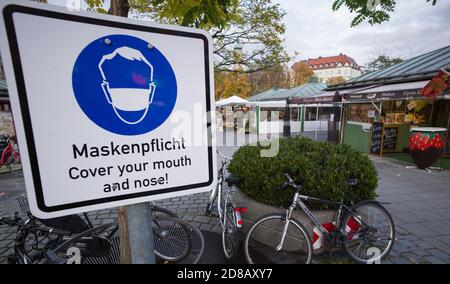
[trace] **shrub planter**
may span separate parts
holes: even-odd
[[[271,145],[276,146],[268,154],[267,147],[260,144],[242,146],[234,153],[233,158],[228,167],[228,171],[234,176],[240,180],[239,184],[240,192],[236,191],[237,205],[248,207],[248,213],[244,214],[244,233],[248,230],[249,224],[261,216],[271,213],[279,213],[283,212],[280,206],[291,203],[294,192],[292,188],[284,190],[280,189],[286,181],[284,173],[288,173],[296,183],[302,185],[302,194],[328,200],[340,200],[344,197],[344,202],[349,203],[372,199],[376,197],[375,189],[377,185],[377,173],[373,162],[364,154],[352,149],[348,145],[319,142],[301,137],[278,139],[271,141]],[[317,204],[319,211],[314,211],[321,223],[328,223],[334,219],[335,212],[322,205]],[[306,227],[312,238],[313,223],[298,209],[293,213],[295,218]],[[264,229],[261,242],[266,243],[270,241],[270,235],[277,235],[279,230],[271,229],[276,224],[268,224]],[[348,178],[355,178],[360,181],[353,187],[347,183]],[[295,239],[294,233],[288,237]]]
[[[233,199],[238,206],[247,208],[247,212],[242,213],[243,224],[241,232],[245,235],[255,220],[264,215],[276,213],[282,213],[283,211],[282,207],[277,207],[262,203],[250,198],[244,193],[239,190],[235,190]],[[310,237],[312,238],[313,234],[313,229],[314,225],[312,222],[301,209],[298,209],[293,212],[292,216],[302,224],[307,230]],[[311,210],[314,214],[319,220],[322,223],[327,223],[335,220],[336,216],[336,211],[332,210]],[[323,246],[322,248],[314,251],[315,254],[320,254],[326,251]],[[265,236],[266,238],[270,238],[270,236]]]

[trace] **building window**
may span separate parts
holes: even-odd
[[[298,107],[294,107],[292,108],[291,109],[291,121],[300,121],[299,110],[299,108]]]

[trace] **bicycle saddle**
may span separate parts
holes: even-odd
[[[227,183],[229,187],[234,186],[238,187],[240,185],[241,181],[241,179],[235,176],[231,175],[229,175],[225,180]]]

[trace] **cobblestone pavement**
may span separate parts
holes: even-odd
[[[450,263],[450,171],[427,173],[429,172],[415,169],[406,169],[405,165],[383,158],[373,158],[379,177],[377,192],[379,201],[390,202],[386,206],[393,216],[397,232],[397,239],[390,257],[383,262],[396,264],[409,263]],[[208,193],[203,193],[158,201],[158,204],[175,212],[180,216],[205,231],[220,232],[217,218],[204,216],[204,211],[208,198]],[[24,193],[24,185],[23,178],[20,173],[2,174],[0,178],[0,216],[4,216],[15,211],[20,211],[16,198]],[[0,226],[0,263],[5,263],[7,255],[11,253],[15,234],[15,230],[6,226]],[[117,220],[116,208],[88,213],[94,225]],[[333,259],[327,259],[328,256],[317,257],[315,262],[337,263],[350,262],[342,252],[333,253]],[[221,152],[230,156],[238,147],[219,147]]]

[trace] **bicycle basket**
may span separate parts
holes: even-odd
[[[68,240],[53,250],[50,250],[46,252],[48,263],[69,264],[120,264],[120,242],[117,233],[116,234],[117,223],[111,223],[109,224],[101,225],[88,230]]]

